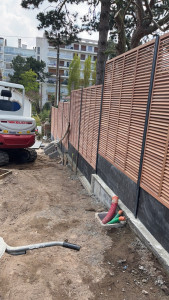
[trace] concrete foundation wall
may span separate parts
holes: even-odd
[[[74,161],[76,165],[76,161],[78,158],[78,168],[81,172],[87,179],[91,184],[91,175],[95,173],[95,171],[87,161],[79,154],[79,155],[78,157],[78,153],[76,149],[69,143],[68,152],[71,159],[73,157],[73,161]],[[73,156],[72,155],[73,153]]]
[[[150,232],[164,248],[169,252],[169,209],[161,204],[161,203],[154,198],[141,188],[139,203],[138,214],[138,218],[146,227]],[[99,156],[98,163],[98,174],[113,192],[118,195],[122,202],[129,208],[132,213],[134,213],[136,197],[136,183],[134,182],[120,171],[103,158],[104,157]]]

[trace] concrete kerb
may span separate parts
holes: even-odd
[[[119,208],[123,210],[125,216],[130,227],[140,239],[147,247],[150,251],[152,251],[157,258],[160,262],[168,274],[169,274],[169,254],[161,245],[151,234],[141,222],[139,219],[135,219],[134,215],[133,214],[123,203],[119,198],[118,204]],[[90,196],[93,195],[108,209],[109,209],[112,201],[112,196],[115,196],[115,194],[104,182],[98,175],[94,174],[92,174],[91,179],[91,186],[90,184],[86,178],[82,174],[78,168],[77,173],[77,175],[80,181]],[[67,153],[67,156],[70,166],[72,162],[73,170],[75,170],[75,164],[71,159],[69,155]],[[63,155],[60,150],[58,148],[60,156],[64,156]]]

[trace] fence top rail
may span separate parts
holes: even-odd
[[[90,89],[88,90],[93,89],[97,89],[102,87],[102,85],[95,85],[91,86],[88,87],[84,88],[83,89],[83,91],[87,90]],[[71,93],[75,93],[74,92],[76,93],[77,91],[81,91],[82,89],[77,89],[79,90],[72,90]]]

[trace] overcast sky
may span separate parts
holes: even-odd
[[[38,20],[36,20],[36,16],[39,10],[33,10],[23,9],[20,4],[21,4],[21,0],[0,0],[0,17],[1,21],[0,32],[0,37],[6,38],[8,46],[16,46],[17,48],[18,42],[18,38],[22,38],[22,44],[27,44],[28,48],[32,48],[36,46],[36,42],[35,38],[38,36],[43,36],[43,30],[38,30],[37,28],[38,24]],[[86,32],[80,35],[84,38],[94,39],[98,39],[98,34],[94,33],[90,37]],[[41,11],[49,6],[49,2],[46,1],[41,8]],[[78,6],[78,10],[84,12],[85,7],[83,3],[83,7]]]

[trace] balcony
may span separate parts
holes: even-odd
[[[55,86],[49,86],[51,87],[47,87],[47,93],[55,93]]]
[[[50,84],[56,84],[56,78],[48,78],[48,81],[46,81]]]

